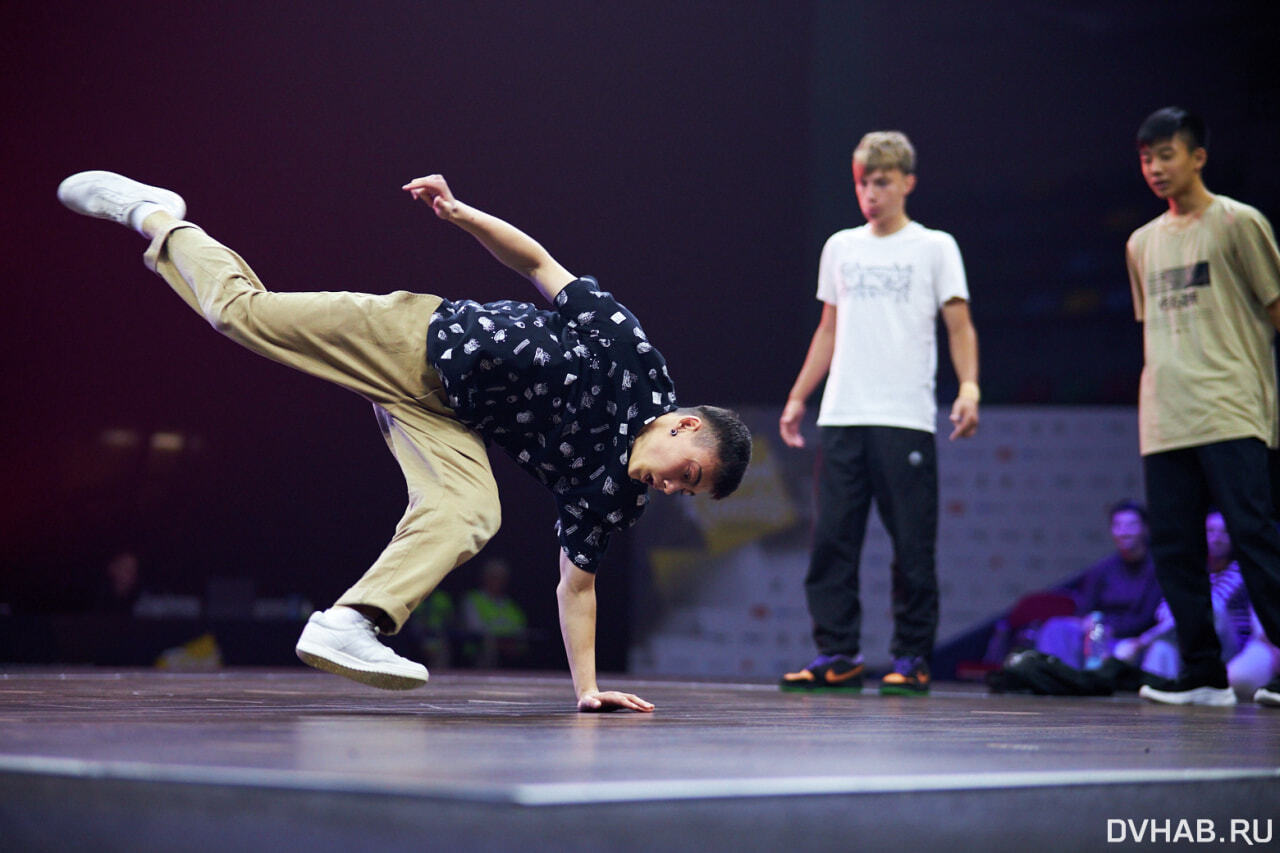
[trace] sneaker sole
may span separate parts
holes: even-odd
[[[294,650],[301,661],[313,668],[341,676],[372,687],[389,690],[404,690],[417,688],[427,684],[427,677],[373,670],[363,666],[353,658],[339,654],[327,649],[322,653],[320,649],[300,642]]]
[[[854,685],[831,685],[818,683],[811,686],[804,684],[780,684],[779,689],[784,692],[813,694],[814,693],[849,694],[860,694],[863,688],[862,684]]]
[[[881,685],[879,689],[880,696],[921,696],[928,695],[929,691],[929,686],[919,687],[914,687],[902,685]]]
[[[1233,690],[1229,688],[1224,689],[1205,687],[1180,692],[1162,691],[1143,685],[1139,691],[1139,696],[1153,703],[1175,705],[1194,705],[1206,707],[1225,707],[1237,705],[1237,700]]]

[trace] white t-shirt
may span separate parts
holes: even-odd
[[[876,237],[868,225],[840,231],[828,238],[821,255],[817,298],[836,307],[837,319],[833,357],[817,422],[823,426],[877,425],[936,431],[937,316],[942,305],[953,298],[968,300],[967,284],[959,248],[950,234],[912,222],[887,237]]]

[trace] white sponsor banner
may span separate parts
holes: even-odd
[[[777,434],[778,410],[741,409],[755,436],[754,461],[739,493],[721,502],[655,497],[635,537],[632,673],[722,676],[773,676],[802,666],[815,654],[802,586],[809,554],[817,428],[809,424],[803,451],[785,448]],[[991,620],[1026,593],[1051,586],[1079,572],[1111,551],[1106,508],[1121,498],[1143,499],[1135,410],[1128,407],[984,407],[977,437],[948,442],[949,424],[940,417],[938,444],[940,499],[937,561],[941,598],[939,644]],[[862,650],[872,667],[888,665],[891,631],[890,572],[892,546],[878,516],[872,511],[861,560]]]

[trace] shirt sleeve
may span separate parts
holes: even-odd
[[[1247,215],[1242,215],[1238,221],[1239,225],[1236,231],[1235,254],[1244,276],[1261,304],[1265,307],[1280,297],[1280,254],[1272,228],[1266,217],[1256,210],[1250,210]]]
[[[597,280],[591,277],[582,277],[570,283],[556,296],[556,308],[566,322],[584,330],[595,329],[610,336],[617,334],[618,327],[625,325],[639,327],[639,321],[608,292],[600,290]]]
[[[820,301],[833,305],[837,304],[839,291],[839,265],[836,259],[836,253],[835,244],[839,235],[830,236],[824,245],[820,258],[818,277],[817,297]]]
[[[950,234],[942,233],[939,238],[935,277],[935,289],[939,307],[954,299],[970,300],[966,276],[960,251],[957,242]]]
[[[610,540],[613,529],[591,511],[572,504],[561,503],[558,508],[560,516],[556,524],[560,546],[571,563],[584,571],[595,574]]]

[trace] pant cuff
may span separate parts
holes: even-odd
[[[176,221],[166,226],[155,235],[144,254],[144,264],[153,272],[157,272],[159,257],[164,245],[173,231],[184,228],[192,228],[198,230],[203,230],[193,223],[185,221]]]

